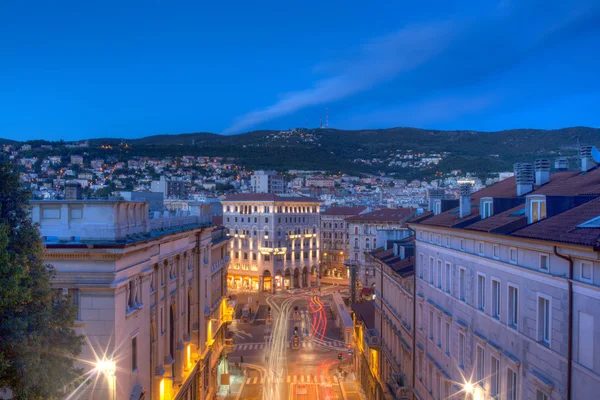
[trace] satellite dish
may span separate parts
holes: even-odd
[[[593,146],[591,151],[591,155],[593,159],[596,163],[600,163],[600,150],[599,150],[594,146]]]

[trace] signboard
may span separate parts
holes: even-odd
[[[225,374],[221,374],[221,385],[230,385],[230,375],[227,373],[223,373]]]

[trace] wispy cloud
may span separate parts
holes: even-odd
[[[369,89],[393,78],[399,74],[413,69],[425,63],[444,50],[456,31],[456,24],[447,22],[424,25],[417,25],[409,26],[393,34],[377,38],[363,46],[359,57],[344,61],[345,67],[341,68],[338,73],[319,81],[311,88],[299,91],[285,93],[280,100],[271,106],[242,115],[227,129],[222,133],[227,134],[240,132],[263,122],[296,112],[307,107],[330,103]]]
[[[600,25],[600,4],[595,0],[574,0],[566,3],[560,0],[502,0],[482,14],[442,21],[411,25],[391,34],[373,40],[361,47],[358,56],[326,63],[316,67],[316,71],[330,74],[327,78],[317,81],[311,88],[282,94],[280,100],[269,106],[240,116],[223,134],[242,132],[262,123],[314,106],[329,104],[369,90],[391,81],[399,89],[393,105],[383,104],[380,111],[366,112],[365,119],[372,120],[378,115],[384,120],[403,120],[400,116],[406,116],[406,123],[423,124],[449,118],[452,112],[454,116],[476,112],[503,98],[503,84],[495,84],[495,89],[490,91],[485,82],[493,81],[503,74],[566,39],[577,37],[589,31],[598,30]],[[524,83],[517,78],[505,78],[504,82],[507,87],[520,86]]]

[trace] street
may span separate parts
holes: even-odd
[[[230,398],[271,400],[282,399],[318,399],[327,400],[342,399],[337,368],[342,365],[347,369],[351,369],[350,361],[351,357],[347,356],[347,349],[332,321],[327,298],[333,291],[339,291],[341,287],[332,286],[321,289],[321,297],[309,290],[298,291],[294,294],[266,295],[253,294],[253,302],[259,301],[258,312],[245,323],[238,319],[232,323],[230,329],[236,341],[233,351],[229,355],[229,364],[234,366],[242,361],[240,373],[244,380],[239,392]],[[346,357],[342,362],[338,357],[342,352]]]

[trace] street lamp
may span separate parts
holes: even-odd
[[[111,396],[112,400],[116,400],[116,361],[105,358],[96,362],[96,367],[97,371],[101,372],[108,378],[109,382],[109,386],[111,386],[109,389],[112,395]]]

